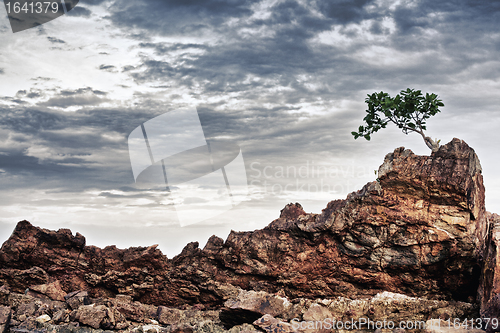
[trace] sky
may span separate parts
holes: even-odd
[[[351,192],[376,179],[375,171],[382,163],[385,155],[401,145],[423,156],[431,153],[417,133],[406,135],[392,125],[372,136],[372,140],[354,139],[350,133],[363,123],[366,95],[383,90],[392,96],[407,88],[436,93],[445,105],[439,114],[428,120],[426,134],[445,143],[458,136],[476,150],[482,165],[488,211],[500,213],[500,183],[498,147],[500,140],[500,24],[500,1],[455,0],[451,1],[353,0],[252,0],[81,0],[69,13],[35,28],[12,33],[5,6],[0,8],[0,243],[7,239],[18,221],[25,220],[46,229],[68,228],[85,236],[88,245],[128,247],[156,244],[171,259],[189,242],[198,240],[202,248],[212,234],[225,238],[231,230],[239,231],[261,229],[278,217],[285,204],[299,201],[307,212],[320,213],[330,200],[345,198]],[[200,222],[181,226],[175,210],[186,207],[199,216],[215,208],[226,192],[218,191],[215,198],[206,195],[208,187],[197,186],[185,197],[175,197],[160,186],[142,187],[134,181],[127,138],[138,127],[159,116],[182,109],[196,109],[206,139],[229,142],[238,146],[246,169],[248,192],[235,207]]]

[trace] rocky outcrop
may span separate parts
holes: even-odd
[[[168,260],[155,246],[121,249],[111,246],[103,249],[85,245],[85,238],[77,232],[75,236],[67,229],[52,231],[35,227],[26,221],[20,222],[0,250],[0,281],[19,293],[30,287],[30,292],[58,294],[58,300],[71,290],[86,290],[91,297],[111,297],[123,293],[142,303],[175,306],[200,303],[217,307],[234,295],[234,287],[271,293],[280,292],[289,298],[346,297],[368,297],[384,291],[449,300],[472,300],[476,294],[480,269],[476,262],[484,253],[484,239],[488,230],[484,202],[484,189],[479,161],[473,149],[461,140],[455,139],[429,156],[419,156],[401,147],[387,155],[378,172],[379,180],[367,184],[362,190],[350,194],[347,199],[331,201],[321,214],[307,214],[299,204],[290,204],[283,209],[279,218],[263,229],[250,232],[231,232],[226,241],[214,236],[210,238],[204,249],[200,249],[197,242],[188,244],[178,256]]]
[[[247,323],[258,320],[263,313],[255,310],[257,305],[228,305],[228,300],[237,300],[241,290],[278,294],[284,299],[333,299],[340,296],[349,299],[371,298],[383,292],[403,294],[409,297],[424,297],[440,302],[475,301],[481,271],[485,280],[496,281],[496,265],[481,270],[481,260],[496,260],[496,234],[492,233],[484,206],[484,189],[479,160],[473,149],[461,140],[454,139],[429,156],[419,156],[401,147],[387,155],[378,172],[378,178],[344,199],[330,202],[321,214],[307,214],[299,204],[289,204],[281,212],[280,217],[263,229],[250,232],[231,232],[226,241],[213,235],[202,250],[196,242],[188,244],[179,255],[171,259],[166,258],[156,246],[121,249],[111,246],[103,249],[85,245],[85,238],[66,229],[55,231],[37,228],[26,221],[19,222],[12,235],[0,248],[0,284],[8,285],[12,291],[34,297],[53,299],[67,304],[73,313],[71,319],[96,328],[97,322],[84,322],[86,317],[98,318],[99,327],[121,325],[120,316],[106,304],[91,305],[90,300],[98,298],[130,297],[130,303],[113,306],[128,320],[141,320],[150,310],[136,307],[134,302],[155,306],[178,307],[188,305],[212,309],[224,308],[222,317],[229,313],[235,318],[240,317]],[[496,283],[484,284],[481,294],[482,305],[492,308],[496,301]],[[265,322],[277,324],[267,316]],[[170,318],[166,311],[161,318]],[[266,313],[274,318],[278,313]]]
[[[92,246],[85,246],[85,238],[80,234],[73,235],[69,229],[62,229],[55,231],[34,227],[27,221],[19,222],[9,240],[5,242],[0,250],[0,282],[6,282],[14,291],[21,292],[34,285],[47,285],[53,280],[60,281],[60,287],[64,290],[87,290],[95,297],[108,296],[120,293],[126,294],[133,290],[136,298],[154,288],[150,278],[158,273],[168,271],[168,260],[155,246],[132,248],[124,250],[111,246],[102,249]],[[54,292],[59,286],[47,287]],[[41,287],[30,288],[35,292],[39,288],[47,288]]]

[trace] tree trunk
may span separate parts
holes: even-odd
[[[438,151],[439,147],[440,147],[439,143],[436,142],[429,137],[425,136],[427,137],[424,137],[424,140],[427,146],[434,152]]]

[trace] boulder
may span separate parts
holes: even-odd
[[[277,296],[261,291],[261,292],[241,290],[237,298],[229,300],[225,302],[225,310],[229,313],[233,310],[244,310],[260,314],[261,315],[269,314],[275,317],[280,316],[291,309],[292,304],[285,298]]]
[[[80,306],[85,305],[90,305],[87,291],[80,290],[78,291],[74,291],[64,296],[64,298],[69,307],[74,310],[79,308]]]
[[[82,324],[87,325],[95,329],[100,328],[105,319],[108,315],[109,310],[106,306],[102,305],[97,306],[93,305],[84,305],[80,306],[77,310],[73,310],[73,311],[70,315],[71,321],[77,321]]]
[[[7,331],[7,330],[9,326],[12,314],[12,311],[10,307],[4,306],[0,306],[0,333],[8,332]]]
[[[275,318],[271,314],[266,314],[252,323],[257,326],[263,330],[268,333],[298,333],[293,328],[291,324],[287,323]]]

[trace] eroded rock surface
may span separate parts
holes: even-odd
[[[480,271],[478,261],[485,252],[484,240],[489,228],[484,205],[484,189],[479,161],[473,149],[461,140],[455,139],[429,156],[419,156],[401,147],[387,155],[378,172],[379,181],[368,183],[362,190],[349,194],[348,199],[331,201],[321,214],[307,214],[299,204],[289,204],[282,211],[280,217],[264,229],[251,232],[231,232],[226,241],[213,235],[202,250],[196,242],[188,244],[178,256],[168,260],[156,246],[121,249],[111,246],[102,249],[85,245],[85,238],[66,229],[55,231],[37,228],[26,221],[19,222],[12,235],[0,248],[0,284],[6,284],[15,292],[29,291],[62,300],[65,293],[77,290],[86,291],[90,297],[113,297],[120,293],[142,303],[180,307],[186,304],[202,304],[208,307],[219,307],[238,294],[237,288],[281,294],[290,298],[371,297],[385,290],[410,296],[449,300],[472,301],[476,295]]]

